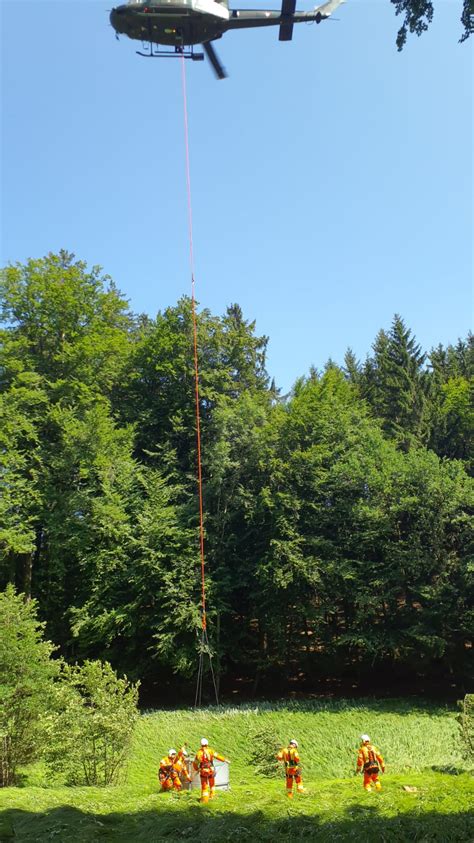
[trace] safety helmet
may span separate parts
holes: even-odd
[[[370,737],[366,734],[362,734],[360,737],[362,742],[370,742]]]
[[[171,758],[171,756],[175,756],[177,755],[177,751],[175,749],[171,748],[171,750],[170,748],[168,754]]]
[[[297,748],[298,746],[298,742],[294,739],[293,739],[289,741],[289,745],[291,745]]]
[[[206,738],[202,738],[200,744],[201,742],[201,746],[208,746],[208,740]]]

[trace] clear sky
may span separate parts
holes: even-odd
[[[187,63],[197,295],[201,305],[220,315],[231,302],[239,302],[248,319],[256,319],[257,331],[270,336],[268,368],[284,391],[313,364],[319,369],[329,357],[341,363],[348,345],[363,359],[380,327],[388,328],[395,312],[400,313],[425,349],[464,337],[472,326],[473,226],[472,43],[459,44],[461,0],[435,0],[435,22],[422,38],[411,37],[400,55],[394,42],[400,23],[389,0],[350,0],[336,12],[337,21],[295,26],[293,42],[279,44],[277,28],[228,33],[215,45],[230,78],[217,82],[207,63]],[[139,44],[124,37],[117,41],[107,19],[113,0],[2,1],[2,265],[65,248],[111,275],[135,311],[154,314],[190,292],[180,60],[144,60],[134,53]]]

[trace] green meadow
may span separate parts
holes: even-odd
[[[474,841],[474,779],[462,759],[454,708],[409,701],[317,701],[266,703],[200,710],[153,711],[140,716],[125,781],[115,788],[71,788],[49,780],[41,764],[25,770],[21,786],[0,791],[0,841],[53,841],[73,843],[110,840],[129,842],[200,840],[212,841],[349,840],[357,837],[367,841]],[[190,749],[196,749],[202,736],[231,760],[231,791],[221,792],[207,807],[198,803],[198,791],[176,794],[160,794],[156,773],[159,760],[169,747],[187,742]],[[295,736],[299,742],[306,792],[291,802],[286,798],[283,775],[275,778],[256,777],[251,757],[255,737],[264,730],[285,742]],[[359,733],[367,731],[386,759],[387,769],[381,794],[363,792],[361,777],[354,775]]]

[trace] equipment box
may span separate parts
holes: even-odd
[[[229,773],[229,766],[227,762],[221,762],[216,760],[214,763],[216,773],[215,776],[215,784],[216,790],[230,790]],[[188,759],[186,762],[186,767],[188,772],[191,777],[191,783],[185,780],[181,782],[183,790],[191,790],[200,789],[201,785],[199,773],[195,771],[192,765],[192,761]]]

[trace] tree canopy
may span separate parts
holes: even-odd
[[[343,366],[329,359],[322,373],[313,369],[298,380],[284,399],[266,371],[267,340],[234,303],[220,317],[202,309],[198,314],[207,585],[211,641],[220,677],[246,677],[255,683],[317,680],[326,675],[370,676],[374,666],[392,676],[468,676],[472,668],[472,469],[474,344],[472,336],[424,352],[400,315],[379,331],[365,362],[348,350]],[[28,598],[34,596],[48,636],[67,660],[102,658],[143,685],[146,694],[187,682],[196,672],[199,623],[199,553],[191,305],[186,297],[153,318],[134,315],[110,279],[66,252],[6,268],[2,274],[3,327],[0,372],[0,588],[13,584]]]
[[[403,16],[403,22],[397,36],[397,47],[401,51],[406,43],[408,33],[414,33],[419,36],[427,30],[434,17],[435,9],[434,0],[391,0],[397,15]],[[461,13],[460,19],[462,30],[460,41],[465,41],[474,31],[474,7],[473,0],[459,0],[459,6]]]

